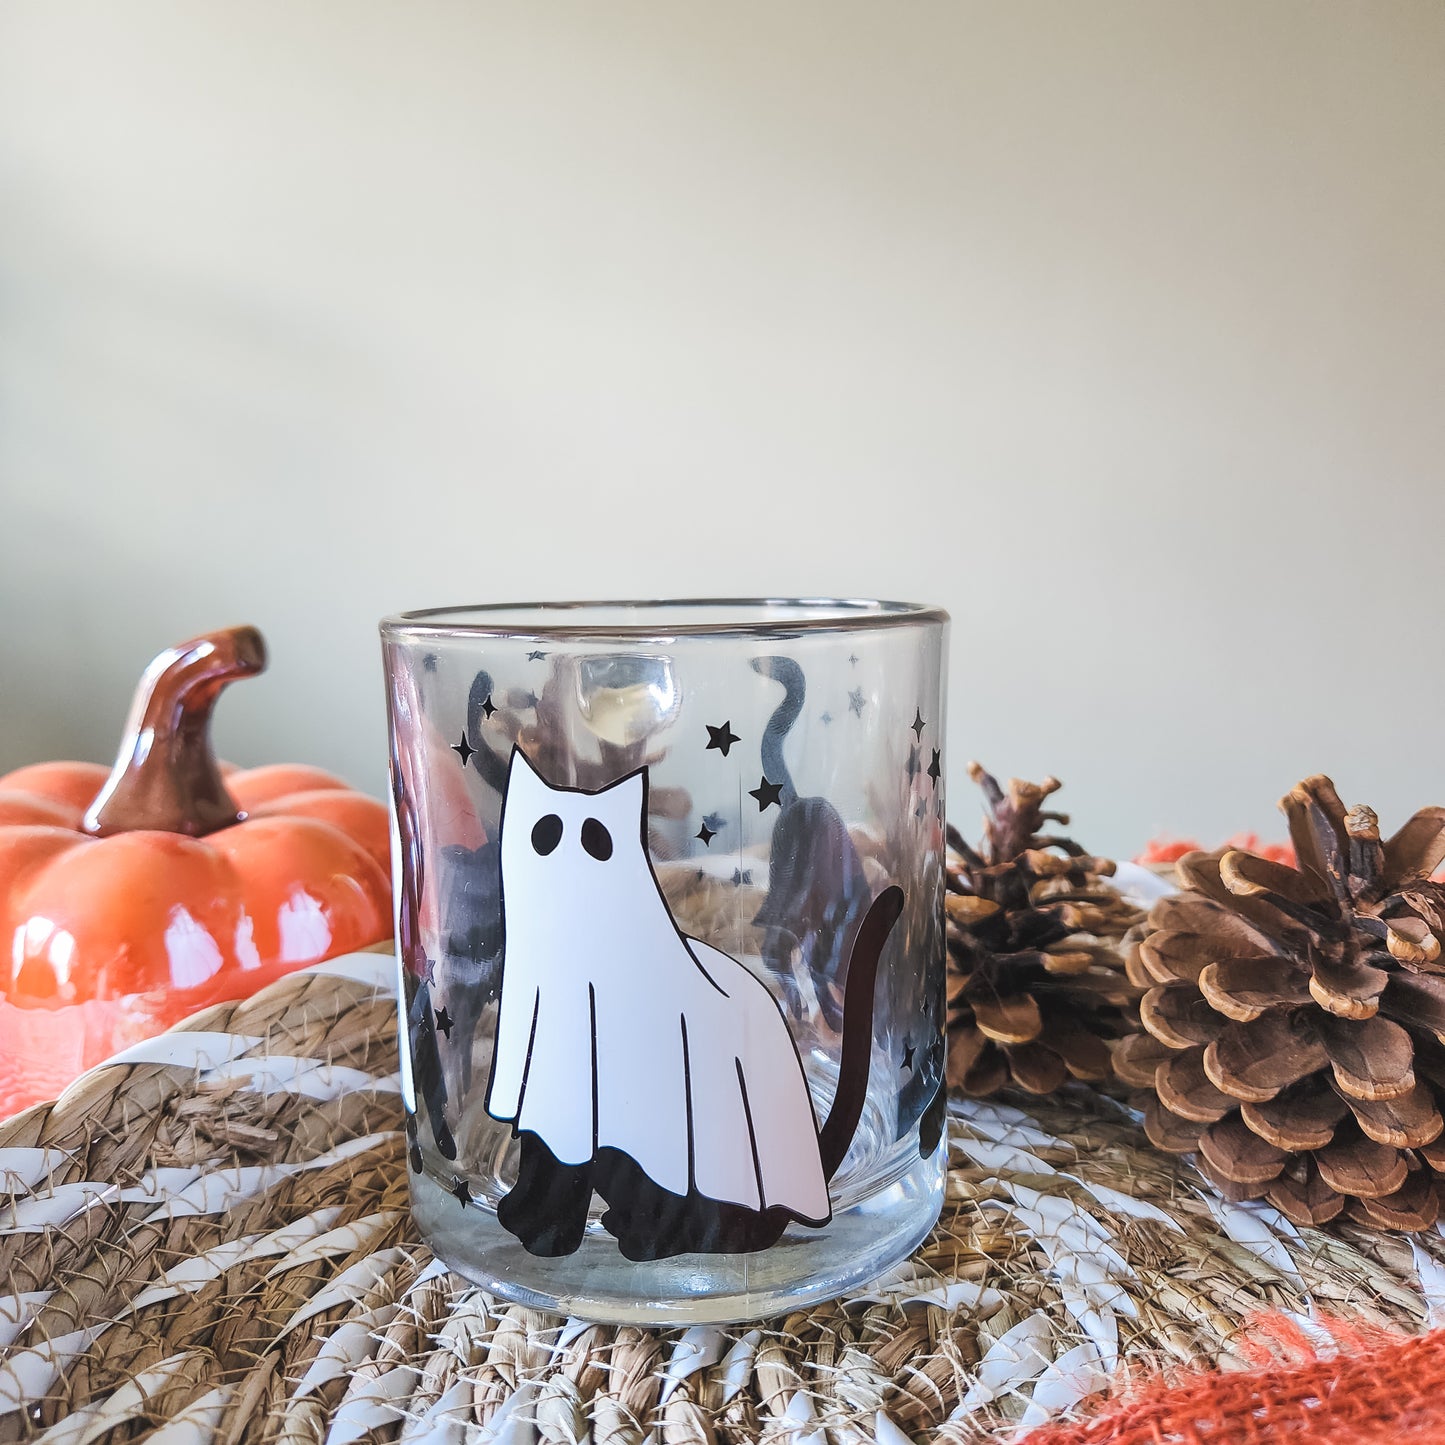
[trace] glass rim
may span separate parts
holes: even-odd
[[[666,642],[681,637],[728,636],[743,637],[770,633],[807,634],[846,634],[901,627],[946,624],[952,619],[942,607],[880,599],[746,597],[484,603],[410,610],[385,616],[378,625],[384,640],[462,637],[513,639],[651,641]],[[586,623],[567,620],[570,615],[602,610],[649,614],[635,622]],[[732,614],[717,620],[668,621],[668,615],[689,610],[719,609]],[[488,620],[501,615],[512,615],[516,621]]]

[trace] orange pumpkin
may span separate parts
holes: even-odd
[[[242,996],[295,968],[381,941],[390,934],[389,827],[386,807],[319,769],[283,764],[240,771],[217,763],[211,751],[208,724],[217,696],[229,682],[264,669],[264,644],[253,628],[234,628],[187,642],[157,657],[142,680],[115,768],[77,762],[39,763],[0,777],[0,940],[10,944],[0,962],[0,1116],[55,1093],[84,1068],[212,1003]]]

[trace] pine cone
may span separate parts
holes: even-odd
[[[1445,973],[1440,940],[1445,934],[1445,885],[1428,880],[1445,854],[1445,808],[1424,808],[1382,845],[1375,813],[1365,806],[1346,810],[1328,778],[1312,776],[1282,801],[1300,866],[1291,867],[1236,849],[1187,855],[1178,865],[1183,892],[1156,905],[1128,964],[1132,980],[1149,989],[1140,1006],[1147,1033],[1121,1043],[1114,1055],[1120,1077],[1150,1090],[1145,1127],[1153,1143],[1174,1153],[1197,1151],[1199,1166],[1229,1199],[1265,1198],[1297,1224],[1320,1224],[1342,1213],[1384,1228],[1427,1228],[1438,1216],[1437,1173],[1445,1169],[1441,1104],[1445,1095]]]
[[[1112,861],[1091,856],[1071,840],[1041,832],[1048,822],[1068,823],[1067,815],[1043,811],[1044,800],[1061,786],[1053,777],[1039,785],[1011,779],[1007,793],[975,762],[968,771],[986,795],[985,839],[977,852],[950,826],[946,900],[949,961],[948,1082],[970,1094],[987,1096],[1010,1082],[1032,1093],[1049,1093],[1070,1077],[1100,1081],[1112,1074],[1109,1042],[1138,1027],[1131,1010],[1141,991],[1129,985],[1117,943],[1142,916],[1106,881],[1116,868]]]

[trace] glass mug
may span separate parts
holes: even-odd
[[[439,1258],[504,1298],[593,1320],[656,1324],[741,1321],[832,1297],[887,1271],[917,1248],[939,1217],[945,1178],[944,724],[946,612],[897,602],[712,600],[483,606],[404,613],[381,623],[389,705],[401,1054],[414,1217]]]

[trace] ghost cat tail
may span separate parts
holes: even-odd
[[[487,786],[500,796],[505,792],[507,781],[507,766],[488,745],[483,733],[483,710],[494,689],[492,676],[484,670],[475,675],[469,691],[466,726],[467,742],[472,751],[470,762]]]
[[[751,665],[755,671],[782,684],[784,688],[784,697],[766,725],[761,746],[761,757],[765,779],[782,786],[781,805],[786,807],[797,799],[797,792],[783,754],[783,743],[800,715],[805,699],[805,678],[802,668],[795,660],[781,655],[753,659]]]
[[[875,982],[884,946],[904,907],[904,894],[897,885],[888,887],[874,900],[862,922],[853,945],[844,990],[842,1041],[838,1085],[827,1119],[819,1133],[820,1155],[825,1179],[831,1180],[846,1154],[860,1120],[866,1097],[872,1042]]]

